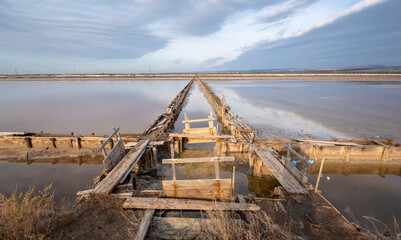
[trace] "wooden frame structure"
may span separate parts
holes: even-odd
[[[211,199],[231,199],[234,191],[235,173],[235,166],[233,170],[233,178],[220,178],[219,162],[231,161],[235,161],[235,157],[231,156],[232,157],[216,157],[194,158],[170,159],[163,159],[162,164],[172,164],[172,180],[166,180],[162,181],[163,189],[163,194],[169,197],[188,198]],[[181,164],[184,163],[215,163],[215,179],[176,180],[176,173],[175,164]]]
[[[101,145],[99,148],[103,153],[105,157],[103,161],[104,166],[107,171],[108,172],[109,172],[123,159],[127,152],[124,146],[124,144],[121,135],[117,132],[121,129],[119,128],[115,129],[113,126],[113,134],[110,135],[108,139],[104,142],[100,140]],[[112,147],[110,152],[108,154],[105,148],[107,143],[113,143],[113,137],[115,137],[116,144]]]
[[[184,113],[185,119],[185,120],[181,122],[185,124],[185,128],[183,131],[184,134],[188,134],[205,135],[217,135],[217,129],[214,125],[214,123],[213,121],[217,119],[213,118],[213,114],[211,110],[210,113],[210,114],[207,119],[196,119],[190,120],[187,115],[187,113]],[[192,128],[190,127],[190,123],[194,123],[196,122],[208,122],[209,126],[205,128]]]

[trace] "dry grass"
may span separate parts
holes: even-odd
[[[282,231],[278,225],[274,224],[264,211],[260,211],[255,213],[245,212],[227,211],[218,210],[214,211],[207,212],[207,218],[212,220],[210,225],[206,226],[201,226],[197,239],[220,239],[224,240],[247,239],[257,240],[262,239],[292,239],[292,234],[287,231]]]
[[[365,216],[362,217],[370,224],[364,224],[357,220],[354,216],[349,208],[346,208],[345,210],[352,220],[355,227],[360,231],[366,234],[366,235],[375,239],[383,239],[387,240],[392,239],[397,240],[401,240],[401,232],[399,227],[398,222],[395,216],[393,216],[393,230],[388,226],[379,220],[373,217]]]
[[[54,198],[51,189],[51,184],[38,192],[36,192],[34,187],[30,187],[27,192],[18,194],[15,192],[8,197],[0,193],[0,239],[44,239],[50,229],[52,221],[57,214],[57,212],[54,206]]]

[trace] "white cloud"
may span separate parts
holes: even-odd
[[[156,64],[161,66],[161,71],[165,71],[182,67],[182,69],[186,68],[187,64],[190,64],[198,69],[205,69],[223,64],[236,59],[245,52],[263,43],[299,36],[315,28],[329,24],[343,17],[357,12],[386,0],[379,0],[343,1],[343,2],[327,0],[323,0],[312,3],[308,1],[301,1],[290,0],[274,5],[265,7],[259,10],[245,10],[233,14],[229,16],[219,30],[211,34],[204,36],[194,36],[182,34],[174,34],[174,31],[170,31],[173,27],[170,22],[163,23],[162,21],[158,21],[150,28],[152,34],[169,38],[169,42],[165,48],[149,53],[134,62],[149,64]]]

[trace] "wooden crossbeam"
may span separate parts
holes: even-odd
[[[234,139],[235,137],[231,135],[199,135],[193,134],[195,135],[190,134],[174,133],[170,133],[169,136],[172,137],[192,138],[203,138],[220,139],[224,139],[229,138]]]
[[[217,202],[201,200],[184,199],[162,198],[147,198],[133,197],[126,200],[123,205],[124,208],[149,209],[159,209],[182,210],[201,210],[205,211],[218,210],[223,210],[246,211],[259,211],[260,207],[254,204],[248,203],[237,203]]]
[[[163,159],[162,162],[163,164],[182,163],[201,163],[218,162],[235,161],[235,157],[233,156],[230,156],[226,157],[214,157],[196,158],[188,158],[170,159]]]

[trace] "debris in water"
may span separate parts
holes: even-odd
[[[326,180],[329,181],[332,179],[328,176],[326,176]]]

